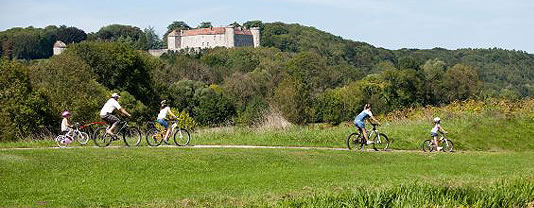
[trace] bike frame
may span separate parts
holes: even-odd
[[[115,135],[116,138],[118,136],[116,135],[122,132],[122,131],[128,127],[128,122],[124,120],[120,120],[118,125],[121,125],[119,129],[120,130],[115,131],[117,132]],[[108,127],[106,127],[106,130],[110,130],[108,129],[111,128],[111,125],[108,125]]]
[[[370,139],[375,132],[378,136],[377,141],[374,142],[381,143],[381,138],[380,133],[376,127],[378,125],[371,123],[370,123],[372,126],[372,130],[368,132],[367,138]],[[363,141],[366,141],[362,131],[358,129],[358,130]]]

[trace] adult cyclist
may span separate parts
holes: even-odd
[[[380,121],[379,123],[374,117],[371,111],[371,106],[370,104],[366,104],[363,111],[355,117],[354,122],[354,124],[358,129],[360,133],[363,133],[363,135],[368,144],[374,143],[371,141],[369,141],[367,133],[365,128],[364,121],[365,120],[369,118],[370,118],[378,125],[380,125]]]
[[[106,129],[106,133],[111,135],[114,136],[115,129],[116,129],[120,120],[115,116],[112,114],[114,110],[118,110],[119,111],[123,114],[131,118],[131,114],[127,112],[124,108],[122,108],[118,102],[118,101],[120,97],[118,93],[113,93],[110,99],[105,103],[100,112],[100,117],[109,125],[107,126],[112,126]]]

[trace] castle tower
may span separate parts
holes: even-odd
[[[231,48],[235,47],[235,40],[234,38],[235,34],[235,30],[233,26],[229,26],[225,28],[225,38],[226,46],[227,48]]]
[[[167,39],[167,45],[168,50],[179,50],[181,47],[181,37],[180,33],[175,30],[172,31],[172,32],[168,34]]]
[[[53,46],[53,55],[58,55],[62,53],[66,48],[66,44],[63,42],[58,40],[58,41],[55,42]]]
[[[251,34],[252,32],[253,40],[253,47],[255,48],[260,47],[260,29],[257,27],[252,27],[251,29],[250,27]]]

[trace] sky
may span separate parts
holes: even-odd
[[[128,0],[92,0],[88,1],[70,0],[0,0],[0,32],[13,27],[44,27],[48,25],[64,25],[77,27],[87,32],[95,32],[105,25],[114,24],[134,25],[142,29],[152,26],[160,36],[166,32],[166,27],[174,21],[183,21],[194,28],[201,22],[210,22],[215,26],[225,26],[235,21],[241,23],[251,20],[260,20],[264,22],[274,22],[295,23],[316,28],[347,39],[366,42],[375,46],[389,49],[412,48],[427,49],[438,47],[449,49],[468,48],[499,48],[520,50],[534,54],[534,0],[528,0],[344,0],[225,0],[221,1],[191,0],[187,1],[177,0],[145,1]]]

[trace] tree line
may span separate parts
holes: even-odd
[[[271,111],[280,112],[285,119],[296,124],[327,122],[335,124],[352,119],[366,102],[373,104],[375,113],[384,113],[408,107],[432,105],[439,106],[458,100],[500,97],[515,99],[532,96],[534,56],[525,52],[496,49],[464,49],[451,51],[443,49],[419,50],[404,49],[395,51],[378,48],[365,43],[347,40],[315,29],[294,24],[250,22],[243,23],[244,27],[260,27],[263,48],[212,48],[193,53],[187,51],[169,52],[160,57],[153,57],[139,49],[141,40],[147,34],[138,28],[113,25],[103,27],[99,32],[87,35],[86,40],[71,41],[67,50],[62,55],[30,61],[20,61],[21,56],[4,55],[0,62],[0,127],[2,140],[12,140],[48,131],[57,132],[61,111],[68,110],[73,111],[73,119],[82,122],[99,121],[98,113],[102,105],[112,92],[119,92],[122,96],[121,104],[134,114],[134,120],[140,122],[153,120],[157,113],[160,100],[167,99],[173,107],[187,113],[203,126],[232,125],[253,126],[261,123]],[[179,28],[188,28],[187,24],[177,21],[168,26],[169,31]],[[55,30],[31,28],[38,38]]]

